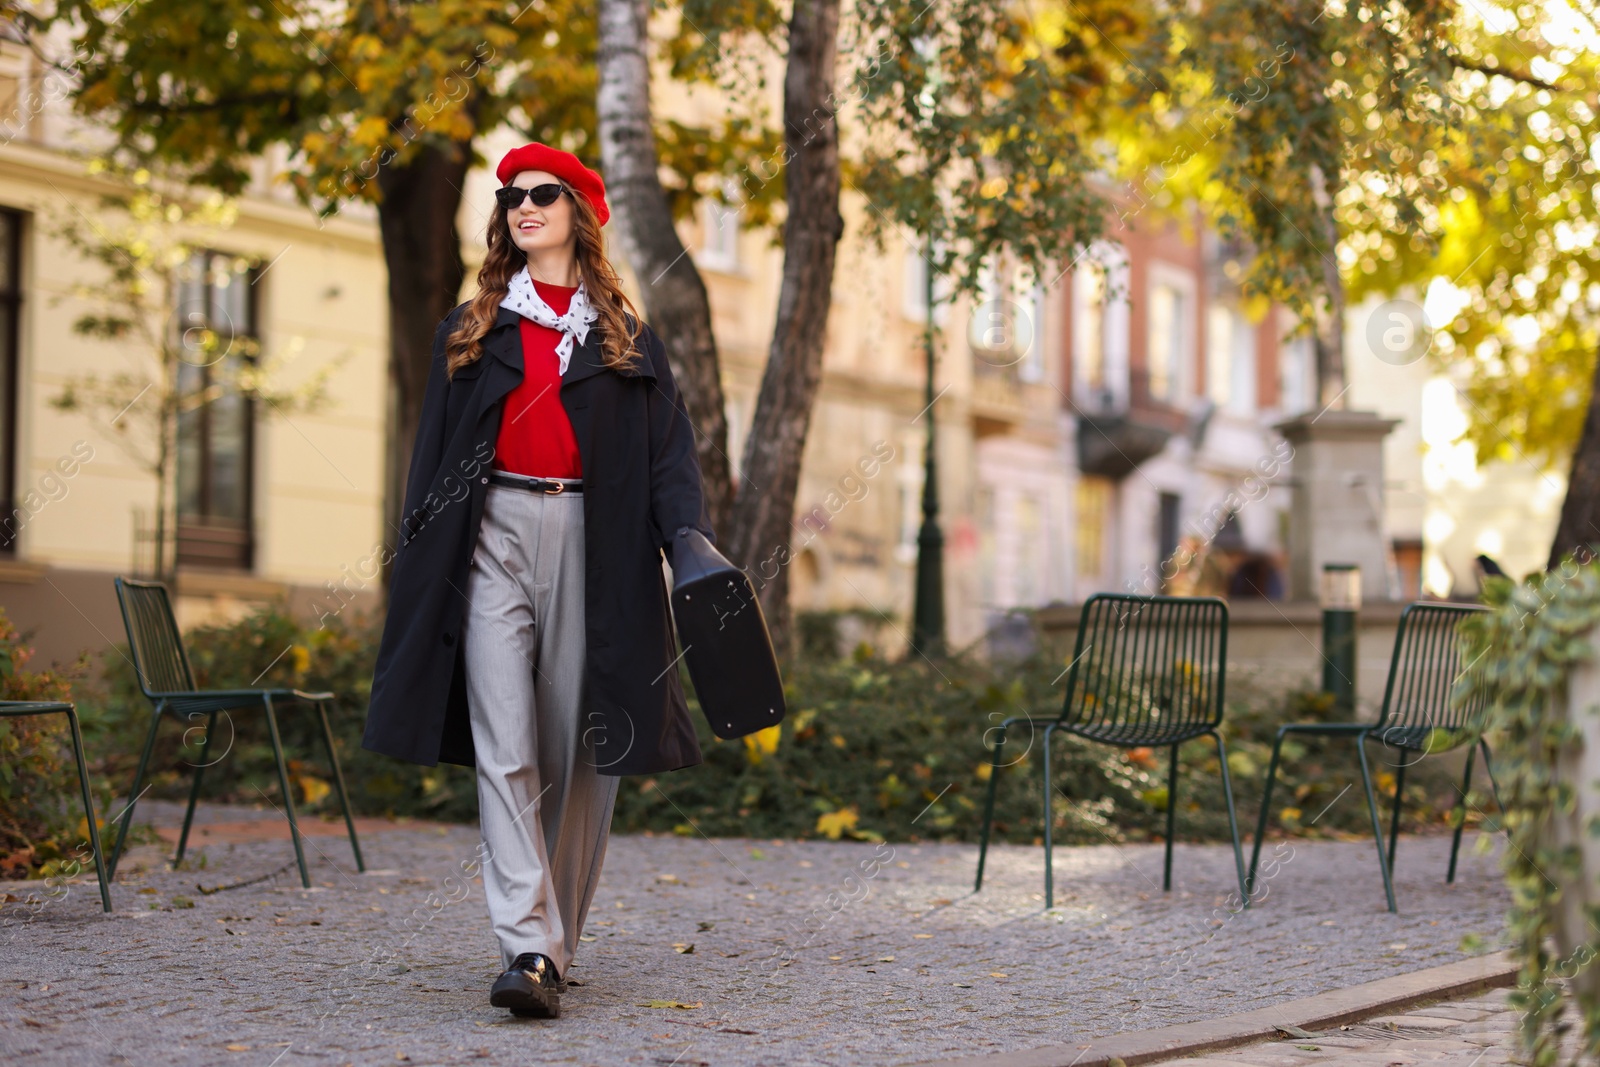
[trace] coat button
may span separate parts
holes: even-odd
[[[487,484],[488,482],[487,476],[480,479],[482,485],[483,484]]]
[[[443,645],[450,646],[454,644],[454,636],[449,633],[444,633],[442,636]]]

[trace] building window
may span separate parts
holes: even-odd
[[[1016,526],[1016,561],[1012,581],[1012,604],[1037,605],[1046,599],[1046,575],[1043,557],[1044,543],[1042,524],[1042,511],[1038,500],[1026,494],[1016,497],[1014,518]]]
[[[928,263],[923,241],[905,245],[902,264],[902,315],[908,320],[919,323],[927,323],[927,293]],[[952,287],[948,279],[937,276],[934,281],[935,325],[942,326],[947,322]],[[936,249],[942,246],[936,243]]]
[[[16,212],[0,210],[0,509],[0,514],[8,521],[0,522],[0,553],[14,553],[16,548],[16,472],[17,468],[16,397],[19,363],[19,327],[21,316],[21,244],[22,216]]]
[[[1166,401],[1177,401],[1184,392],[1186,355],[1188,351],[1189,315],[1186,292],[1177,285],[1163,281],[1152,285],[1149,290],[1147,365],[1150,397]]]
[[[978,533],[978,548],[979,602],[986,606],[996,606],[996,539],[997,507],[996,494],[992,486],[980,485],[975,491],[975,516]]]
[[[699,265],[707,269],[728,273],[737,271],[740,266],[738,244],[741,229],[742,207],[735,203],[731,205],[725,204],[711,196],[701,200],[699,205],[701,226],[703,235],[702,246],[695,258]]]
[[[1207,360],[1207,393],[1217,406],[1239,414],[1252,414],[1256,405],[1255,372],[1255,328],[1236,306],[1214,302],[1208,312]]]
[[[253,401],[238,389],[238,379],[254,362],[258,343],[253,269],[245,259],[216,251],[198,251],[189,258],[180,275],[176,320],[182,350],[176,383],[186,402],[177,419],[177,564],[249,569],[253,566],[252,509]]]
[[[1106,528],[1111,506],[1112,485],[1108,479],[1082,475],[1077,482],[1075,492],[1076,534],[1076,569],[1080,579],[1100,577],[1107,571],[1106,549]]]
[[[1019,291],[1014,300],[1019,309],[1018,318],[1028,324],[1027,350],[1019,354],[1018,375],[1023,382],[1041,382],[1046,374],[1044,359],[1044,340],[1046,336],[1045,309],[1047,305],[1042,286],[1035,285]],[[1019,341],[1022,332],[1019,327]]]
[[[1105,341],[1106,271],[1100,264],[1086,260],[1073,271],[1072,292],[1072,342],[1073,362],[1079,386],[1094,396],[1105,391],[1107,381]]]
[[[981,372],[996,372],[1018,381],[1037,382],[1044,378],[1041,311],[1043,305],[1041,286],[1023,284],[1016,275],[1003,276],[990,265],[980,272],[978,294],[968,324],[968,343],[977,359],[976,368]]]
[[[1310,336],[1303,334],[1286,341],[1280,348],[1281,400],[1284,414],[1293,415],[1313,409],[1316,384],[1314,347]]]
[[[1076,399],[1089,411],[1108,411],[1126,400],[1129,332],[1128,263],[1120,245],[1098,240],[1074,265],[1071,295],[1071,336],[1073,371],[1073,389]]]
[[[905,460],[896,465],[896,476],[898,509],[898,534],[894,557],[898,562],[908,565],[916,562],[919,552],[918,537],[921,525],[921,498],[924,468],[920,461],[912,461],[911,456],[920,456],[920,443],[910,436],[903,438],[902,449]]]
[[[1406,601],[1420,599],[1425,591],[1423,580],[1424,564],[1424,546],[1422,540],[1412,539],[1396,539],[1391,544],[1400,585],[1400,598]]]

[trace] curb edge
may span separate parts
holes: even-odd
[[[1129,1067],[1233,1048],[1275,1037],[1279,1025],[1289,1024],[1307,1030],[1338,1026],[1417,1005],[1514,985],[1519,966],[1504,957],[1488,955],[1301,998],[1235,1015],[1097,1039],[1087,1044],[1054,1046],[919,1062],[908,1067],[1107,1067],[1114,1058]]]

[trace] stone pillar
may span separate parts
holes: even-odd
[[[1388,546],[1385,542],[1382,439],[1400,422],[1371,412],[1329,410],[1297,416],[1276,425],[1294,451],[1291,463],[1292,500],[1288,536],[1290,600],[1317,600],[1323,563],[1353,563],[1360,568],[1363,601],[1390,601]]]

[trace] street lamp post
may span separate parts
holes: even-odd
[[[925,352],[926,371],[924,416],[927,421],[922,502],[922,521],[919,530],[912,644],[912,650],[930,658],[944,653],[944,611],[942,559],[943,537],[938,522],[939,508],[937,486],[935,398],[934,287],[933,241],[931,232],[926,241],[925,305],[926,309]]]

